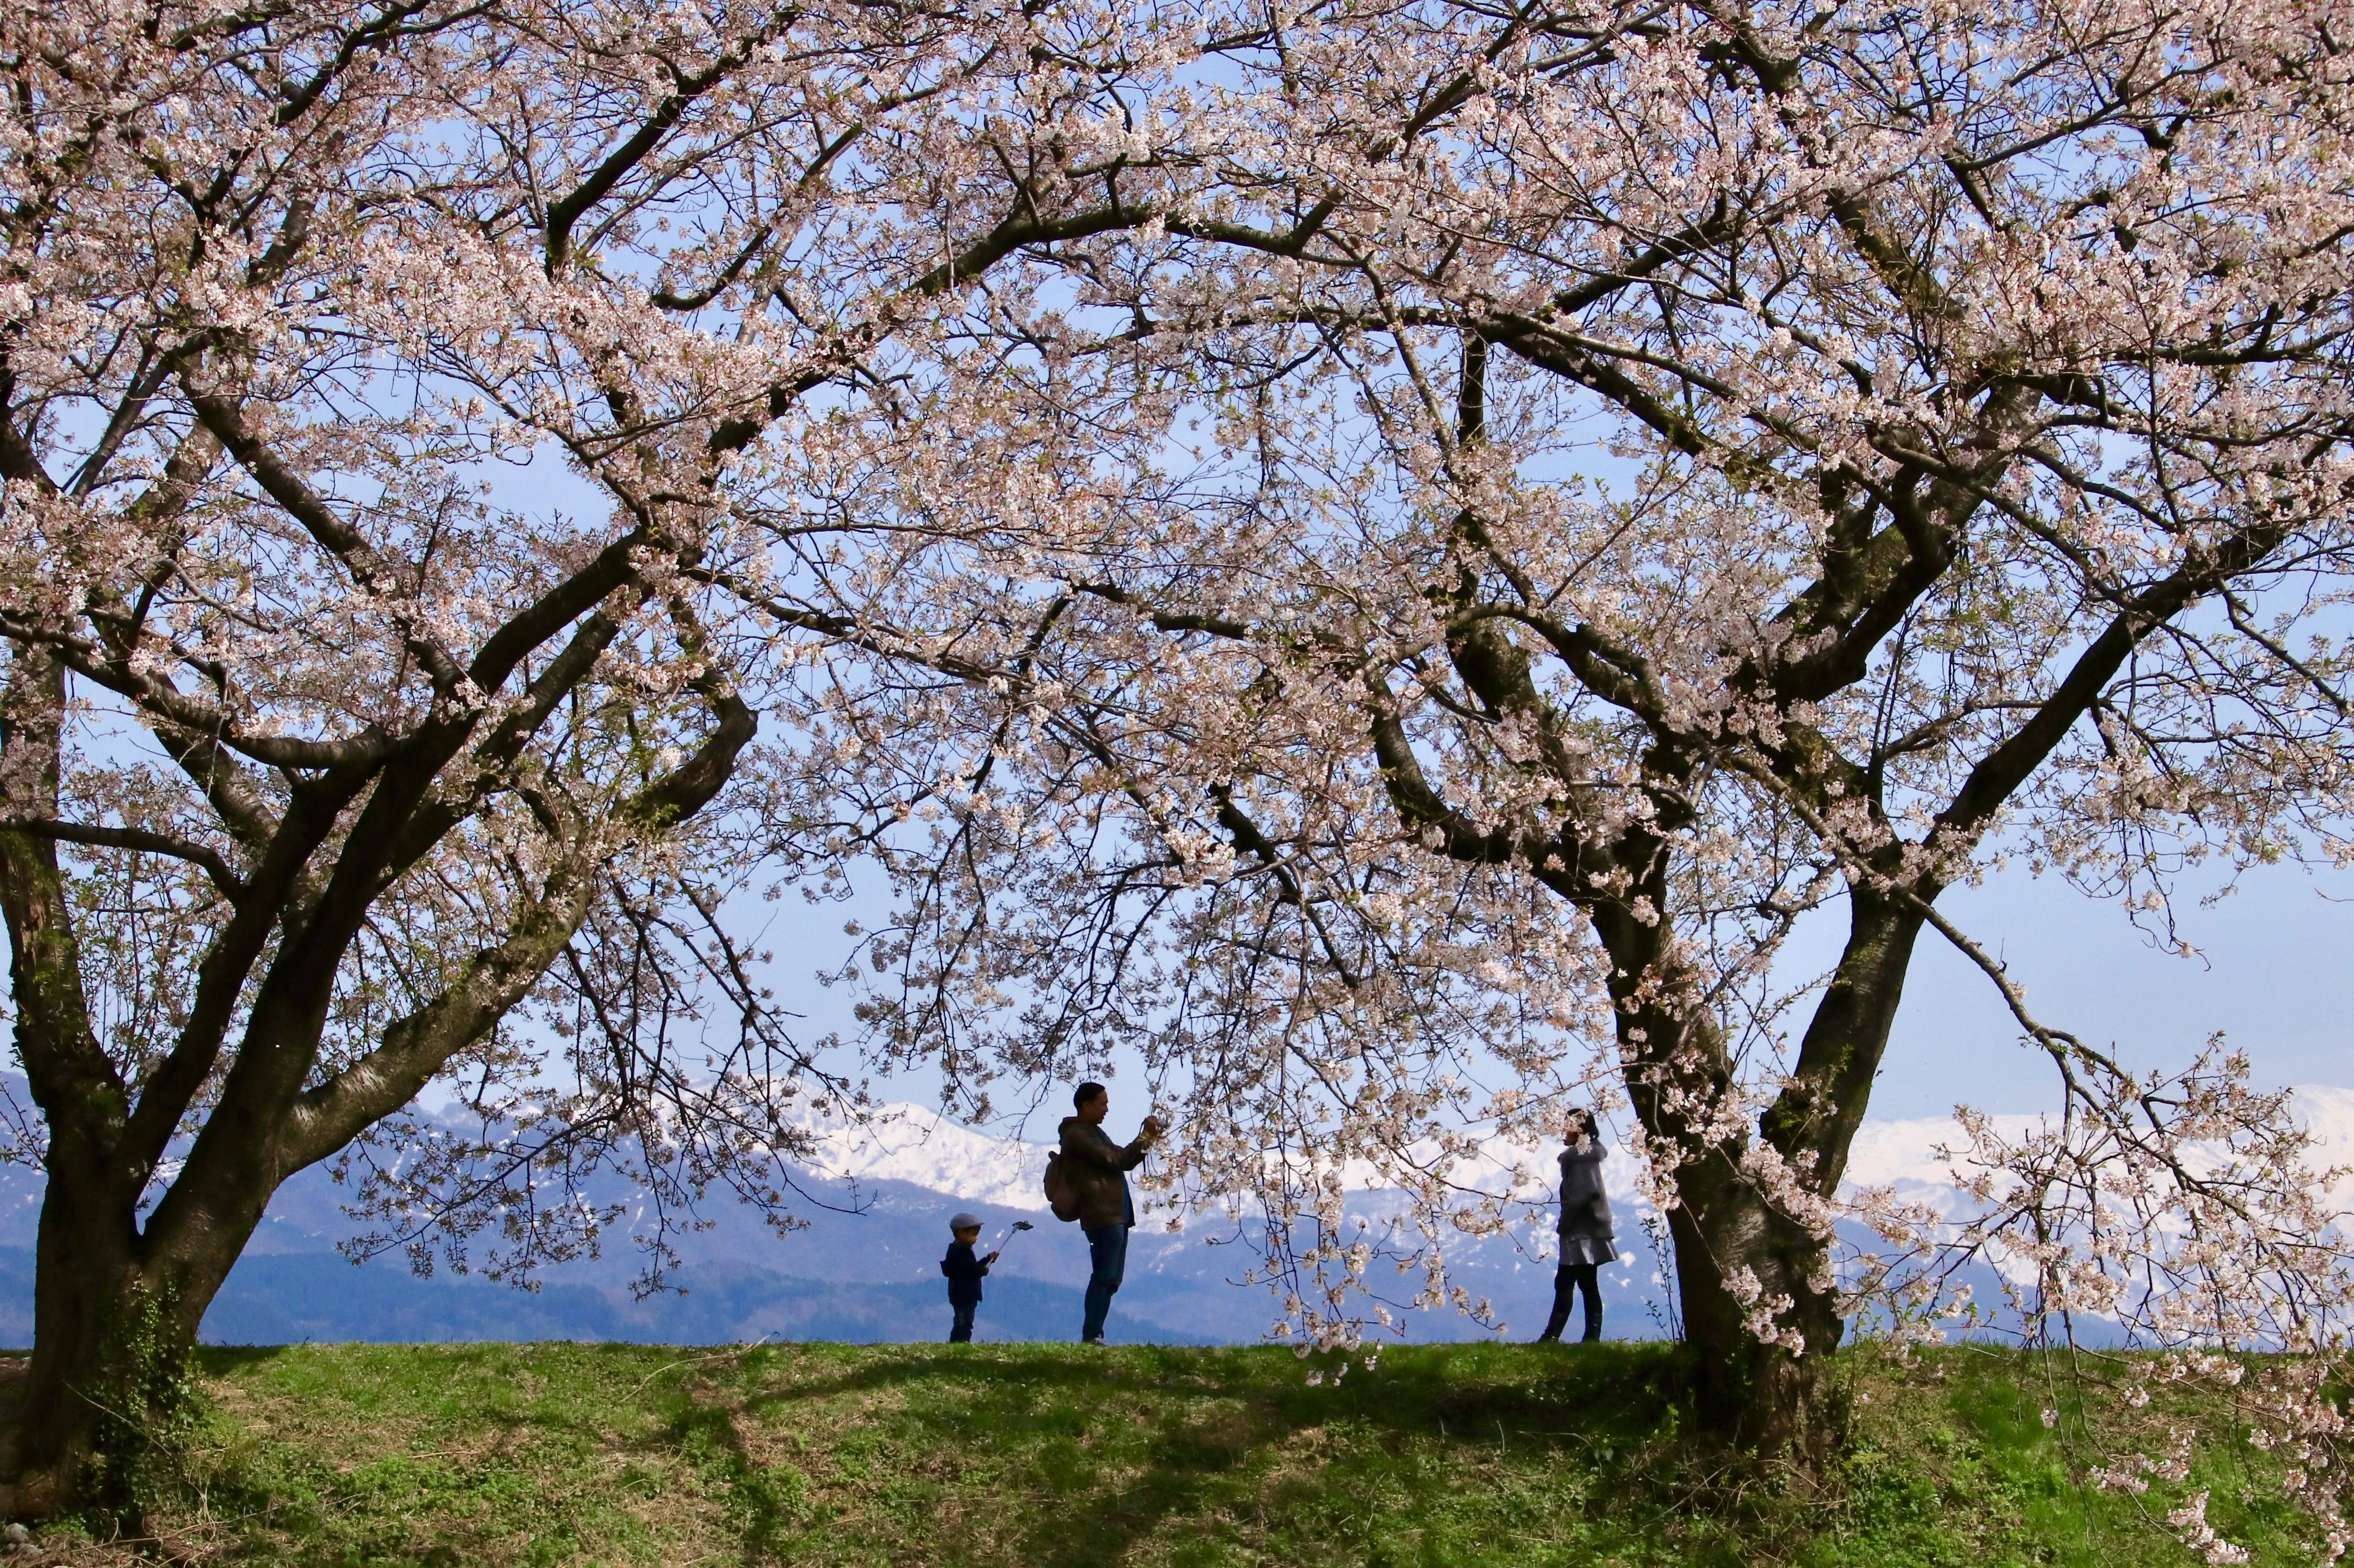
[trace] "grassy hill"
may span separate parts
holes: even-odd
[[[1870,1349],[1842,1358],[1859,1403],[1855,1447],[1831,1493],[1800,1496],[1769,1483],[1732,1490],[1689,1457],[1668,1347],[1433,1346],[1386,1350],[1376,1371],[1311,1387],[1302,1363],[1278,1349],[785,1345],[717,1350],[552,1343],[207,1350],[201,1365],[209,1401],[183,1499],[156,1521],[207,1562],[297,1564],[1020,1564],[1026,1568],[1107,1565],[1791,1564],[1822,1565],[2190,1564],[2162,1517],[2184,1491],[2211,1488],[2211,1518],[2264,1563],[2306,1563],[2312,1532],[2280,1499],[2276,1465],[2243,1443],[2216,1442],[2190,1482],[2136,1499],[2086,1490],[2073,1478],[2116,1451],[2161,1449],[2169,1425],[2229,1431],[2229,1412],[2174,1393],[2135,1411],[2107,1395],[2100,1365],[2077,1393],[2041,1360],[1964,1346],[1905,1368]],[[43,1542],[52,1563],[129,1562],[123,1551],[53,1531]]]

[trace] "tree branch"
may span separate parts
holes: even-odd
[[[48,819],[19,819],[0,821],[0,831],[12,831],[66,842],[155,853],[189,862],[205,870],[214,885],[233,904],[242,897],[247,885],[218,853],[205,845],[169,834],[134,828],[70,823]]]

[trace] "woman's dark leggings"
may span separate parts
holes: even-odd
[[[1585,1302],[1585,1330],[1581,1340],[1591,1342],[1601,1339],[1602,1308],[1598,1287],[1598,1264],[1563,1264],[1556,1268],[1555,1293],[1550,1319],[1540,1339],[1545,1340],[1558,1340],[1570,1316],[1574,1296],[1582,1290]]]

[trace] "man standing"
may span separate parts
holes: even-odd
[[[1075,1094],[1076,1113],[1060,1123],[1060,1166],[1079,1202],[1079,1219],[1090,1249],[1091,1273],[1087,1289],[1082,1343],[1101,1344],[1111,1299],[1123,1281],[1129,1234],[1136,1220],[1125,1173],[1141,1162],[1162,1133],[1162,1123],[1148,1115],[1135,1140],[1125,1146],[1116,1144],[1101,1128],[1110,1108],[1107,1088],[1091,1081],[1079,1086]]]

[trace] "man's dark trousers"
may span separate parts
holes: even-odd
[[[952,1302],[953,1317],[949,1343],[967,1343],[971,1341],[977,1302]]]
[[[1086,1228],[1085,1234],[1089,1246],[1092,1268],[1086,1292],[1083,1340],[1102,1337],[1112,1298],[1123,1283],[1125,1260],[1130,1227],[1125,1224]]]

